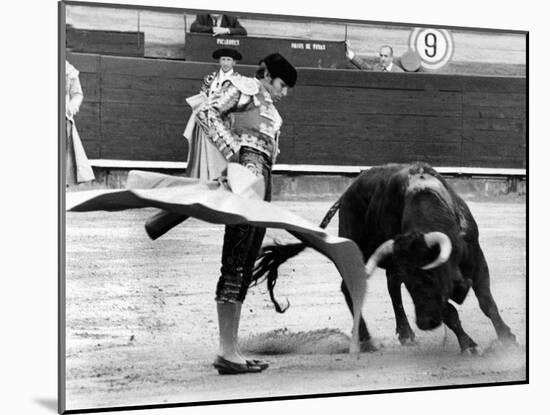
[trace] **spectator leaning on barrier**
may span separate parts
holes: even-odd
[[[236,17],[224,14],[197,14],[196,19],[191,25],[190,32],[197,33],[209,33],[214,35],[212,36],[225,35],[234,35],[247,36],[247,31],[240,23]]]
[[[201,86],[199,95],[187,99],[194,109],[186,128],[184,135],[189,141],[189,154],[187,164],[188,177],[198,178],[205,181],[215,179],[221,175],[227,164],[226,160],[215,145],[207,138],[205,133],[195,122],[195,116],[200,105],[212,94],[220,91],[224,82],[235,76],[241,76],[233,69],[236,62],[242,59],[242,55],[237,50],[229,48],[223,48],[214,51],[212,58],[218,60],[220,65],[220,69],[205,76]]]
[[[379,72],[404,72],[403,69],[393,62],[393,48],[389,45],[384,45],[379,48],[379,62],[372,66],[367,63],[366,61],[361,58],[351,49],[350,42],[346,39],[346,56],[351,62],[353,64],[360,69],[369,70]]]
[[[78,112],[84,97],[79,78],[79,71],[67,61],[65,61],[65,89],[66,93],[65,98],[66,138],[66,187],[72,185],[93,180],[95,177],[83,147],[80,137],[76,128],[74,117]]]
[[[265,191],[261,197],[268,202],[271,198],[271,173],[272,165],[278,153],[278,141],[282,120],[275,106],[277,102],[287,95],[288,89],[295,85],[297,78],[297,71],[282,55],[275,53],[266,57],[261,61],[255,79],[242,76],[230,78],[218,93],[211,94],[205,104],[201,106],[197,114],[197,122],[228,161],[239,163],[248,169],[257,177],[263,180]],[[268,364],[262,361],[246,359],[241,353],[238,343],[238,332],[242,305],[252,278],[252,273],[256,258],[265,234],[265,229],[243,224],[226,226],[223,245],[221,274],[216,289],[216,298],[219,328],[219,353],[214,362],[214,366],[220,374],[230,374],[259,372],[267,368]],[[231,125],[227,124],[228,117],[232,117]]]

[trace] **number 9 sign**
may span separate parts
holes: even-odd
[[[409,38],[409,48],[417,52],[421,59],[421,66],[427,69],[438,69],[445,65],[452,57],[454,50],[453,40],[450,33],[446,30],[442,29],[424,28],[415,28]]]

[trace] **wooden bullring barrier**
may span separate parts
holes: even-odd
[[[503,168],[526,168],[526,79],[521,77],[470,76],[414,73],[379,73],[339,69],[310,69],[298,68],[298,84],[278,107],[284,120],[278,163],[289,165],[320,165],[367,166],[390,162],[426,161],[436,166]],[[89,158],[144,161],[183,162],[187,157],[187,141],[181,136],[191,111],[184,98],[197,93],[203,76],[217,68],[217,64],[87,54],[69,53],[68,60],[79,69],[85,99],[76,120]],[[237,70],[244,75],[253,75],[255,66],[238,65]]]

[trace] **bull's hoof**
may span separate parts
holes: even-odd
[[[415,339],[414,335],[411,337],[399,337],[399,341],[402,346],[417,346],[418,344],[418,343]]]
[[[478,352],[477,346],[470,346],[472,347],[468,347],[462,350],[461,353],[464,356],[478,356],[479,354],[479,350]]]
[[[383,345],[377,345],[371,340],[373,339],[370,339],[366,341],[362,341],[360,344],[360,348],[361,352],[374,352],[378,351],[380,347],[383,347]]]
[[[398,338],[401,345],[409,346],[413,345],[417,345],[417,342],[415,340],[415,335],[411,328],[407,324],[407,326],[401,328],[401,330],[400,331],[399,326],[396,330],[396,334],[398,334]]]
[[[518,346],[517,340],[515,335],[511,333],[507,333],[509,334],[499,337],[498,341],[504,345],[505,346]]]

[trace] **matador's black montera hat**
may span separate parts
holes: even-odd
[[[241,53],[234,49],[228,48],[221,48],[216,50],[215,50],[212,55],[213,59],[218,59],[221,57],[230,57],[234,59],[236,61],[238,61],[242,59],[242,57]]]
[[[267,56],[259,62],[259,65],[265,65],[269,72],[272,78],[280,77],[289,87],[294,87],[297,79],[297,72],[293,65],[285,59],[280,53],[275,53]]]

